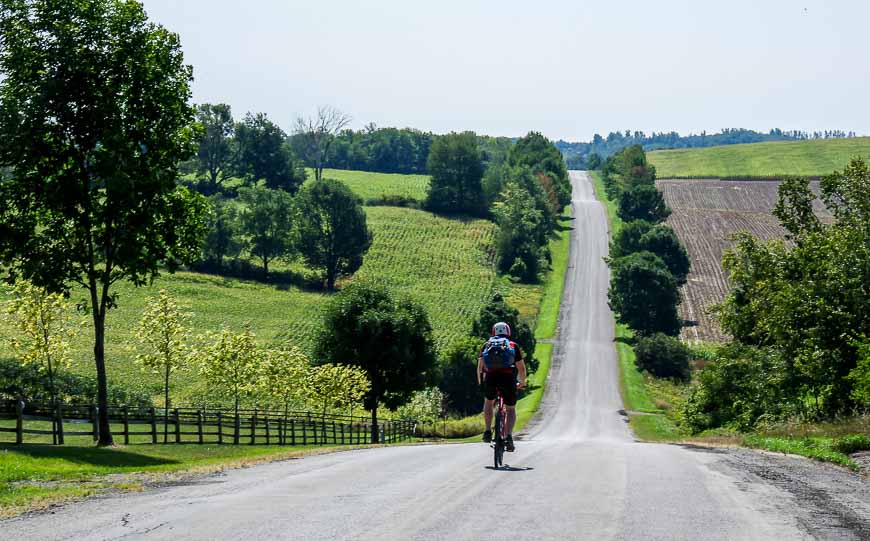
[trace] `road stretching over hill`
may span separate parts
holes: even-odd
[[[405,446],[342,452],[264,465],[202,478],[192,483],[70,505],[57,511],[0,523],[1,539],[289,539],[312,540],[353,539],[504,539],[508,540],[593,539],[741,539],[868,538],[870,507],[865,483],[856,476],[833,467],[743,450],[716,450],[634,442],[622,416],[611,317],[606,301],[608,271],[601,258],[607,253],[607,225],[603,207],[595,199],[589,178],[583,173],[572,173],[574,188],[571,258],[556,355],[541,413],[507,459],[510,469],[492,471],[492,451],[484,444]]]

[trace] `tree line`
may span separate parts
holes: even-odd
[[[678,314],[681,288],[686,282],[690,267],[688,254],[673,229],[664,223],[671,213],[662,194],[655,185],[655,168],[648,163],[643,148],[639,145],[632,145],[611,156],[602,164],[601,173],[607,197],[618,203],[617,213],[623,223],[611,240],[607,262],[611,270],[610,288],[608,293],[609,303],[619,322],[627,325],[638,337],[635,350],[638,367],[660,377],[671,377],[687,380],[690,374],[688,354],[677,337],[683,324]]]
[[[724,129],[717,133],[707,134],[704,130],[699,134],[691,134],[683,136],[676,132],[663,132],[647,134],[642,131],[611,132],[606,137],[596,133],[591,142],[579,143],[557,141],[556,146],[565,156],[569,169],[597,169],[601,161],[628,146],[639,145],[646,151],[685,148],[697,148],[726,145],[776,141],[793,141],[815,139],[848,138],[857,137],[854,131],[829,130],[809,132],[796,130],[788,131],[775,128],[765,133],[746,129]]]

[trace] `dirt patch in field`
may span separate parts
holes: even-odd
[[[691,341],[723,341],[728,339],[709,311],[712,306],[723,301],[728,293],[728,280],[721,262],[724,252],[733,246],[732,236],[744,231],[764,240],[784,239],[786,233],[772,213],[777,201],[779,181],[662,180],[656,181],[673,213],[667,222],[673,228],[687,249],[692,265],[687,282],[682,291],[683,301],[680,307],[680,315],[689,325],[682,330],[682,338]],[[814,209],[823,220],[831,219],[818,199]],[[813,189],[818,191],[818,182],[812,182]]]

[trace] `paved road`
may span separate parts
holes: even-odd
[[[607,248],[607,227],[603,207],[595,200],[589,179],[584,173],[571,173],[574,186],[574,228],[560,334],[542,416],[508,457],[511,468],[501,471],[490,470],[491,448],[482,444],[400,447],[343,452],[234,471],[193,484],[73,505],[53,513],[0,523],[0,539],[277,539],[480,539],[487,537],[512,540],[589,539],[797,539],[809,538],[808,518],[798,509],[811,506],[793,495],[782,482],[761,482],[766,472],[775,471],[778,466],[760,465],[755,473],[746,473],[732,452],[635,443],[621,418],[611,314],[606,303],[608,272],[602,260]],[[833,529],[814,534],[834,538],[857,537],[837,523]]]

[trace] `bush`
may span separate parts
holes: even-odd
[[[870,450],[870,436],[859,434],[855,434],[835,439],[832,446],[835,451],[848,455],[859,451]]]
[[[483,340],[475,337],[466,337],[451,345],[441,358],[441,369],[442,375],[439,387],[446,397],[448,406],[451,411],[467,415],[481,411],[483,397],[477,382],[476,372],[478,355],[482,348]]]
[[[774,350],[737,345],[724,346],[717,359],[698,374],[698,385],[693,387],[683,407],[683,415],[688,428],[694,433],[714,428],[725,427],[746,431],[753,429],[760,422],[782,419],[795,412],[797,405],[788,399],[785,362]]]
[[[639,339],[635,348],[636,359],[635,363],[640,370],[646,371],[657,377],[664,378],[672,378],[687,382],[692,374],[689,363],[690,357],[690,351],[680,340],[661,333],[657,333],[649,337],[643,337]]]

